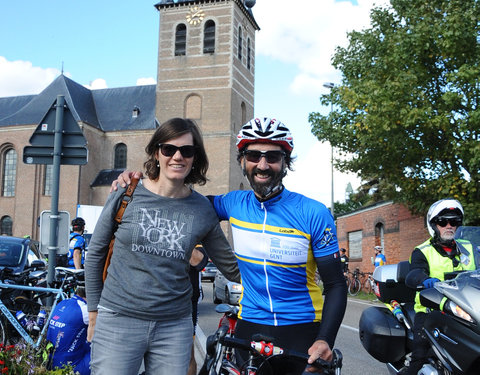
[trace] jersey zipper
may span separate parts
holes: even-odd
[[[274,326],[277,326],[278,324],[276,317],[276,314],[273,309],[273,304],[271,296],[269,289],[269,284],[267,268],[267,261],[265,257],[264,258],[263,263],[265,278],[265,285],[269,301],[270,308],[270,312],[273,313]],[[264,239],[263,242],[263,248],[264,254],[267,254],[269,245],[268,240],[268,236],[265,235],[266,229],[267,211],[265,206],[263,202],[261,202],[261,207],[264,212],[263,228],[262,231]]]

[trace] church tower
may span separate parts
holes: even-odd
[[[202,194],[219,194],[243,188],[245,181],[236,160],[236,136],[241,126],[254,116],[255,33],[259,28],[250,9],[255,4],[255,0],[162,0],[155,5],[160,14],[157,82],[156,93],[156,116],[160,124],[172,117],[186,117],[195,120],[201,129],[210,163],[208,175],[209,181],[205,187],[196,187]]]

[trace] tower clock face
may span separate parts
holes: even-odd
[[[188,23],[195,26],[201,23],[205,16],[205,12],[199,7],[197,6],[193,6],[195,7],[191,7],[189,12],[186,16],[186,19]]]

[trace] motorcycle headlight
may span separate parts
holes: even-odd
[[[445,308],[455,316],[471,323],[474,323],[474,321],[470,315],[466,312],[459,306],[453,302],[449,300],[445,305]]]

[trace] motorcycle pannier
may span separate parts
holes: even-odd
[[[390,303],[393,299],[400,303],[405,302],[413,302],[415,297],[415,290],[408,288],[405,284],[405,277],[409,270],[409,261],[403,261],[396,264],[380,266],[376,268],[373,274],[373,277],[376,283],[375,293],[380,301],[387,303]]]
[[[391,362],[395,362],[399,360],[405,355],[406,339],[405,329],[397,320],[387,308],[373,306],[364,310],[359,321],[359,333],[362,344],[370,355],[379,361],[384,363]]]

